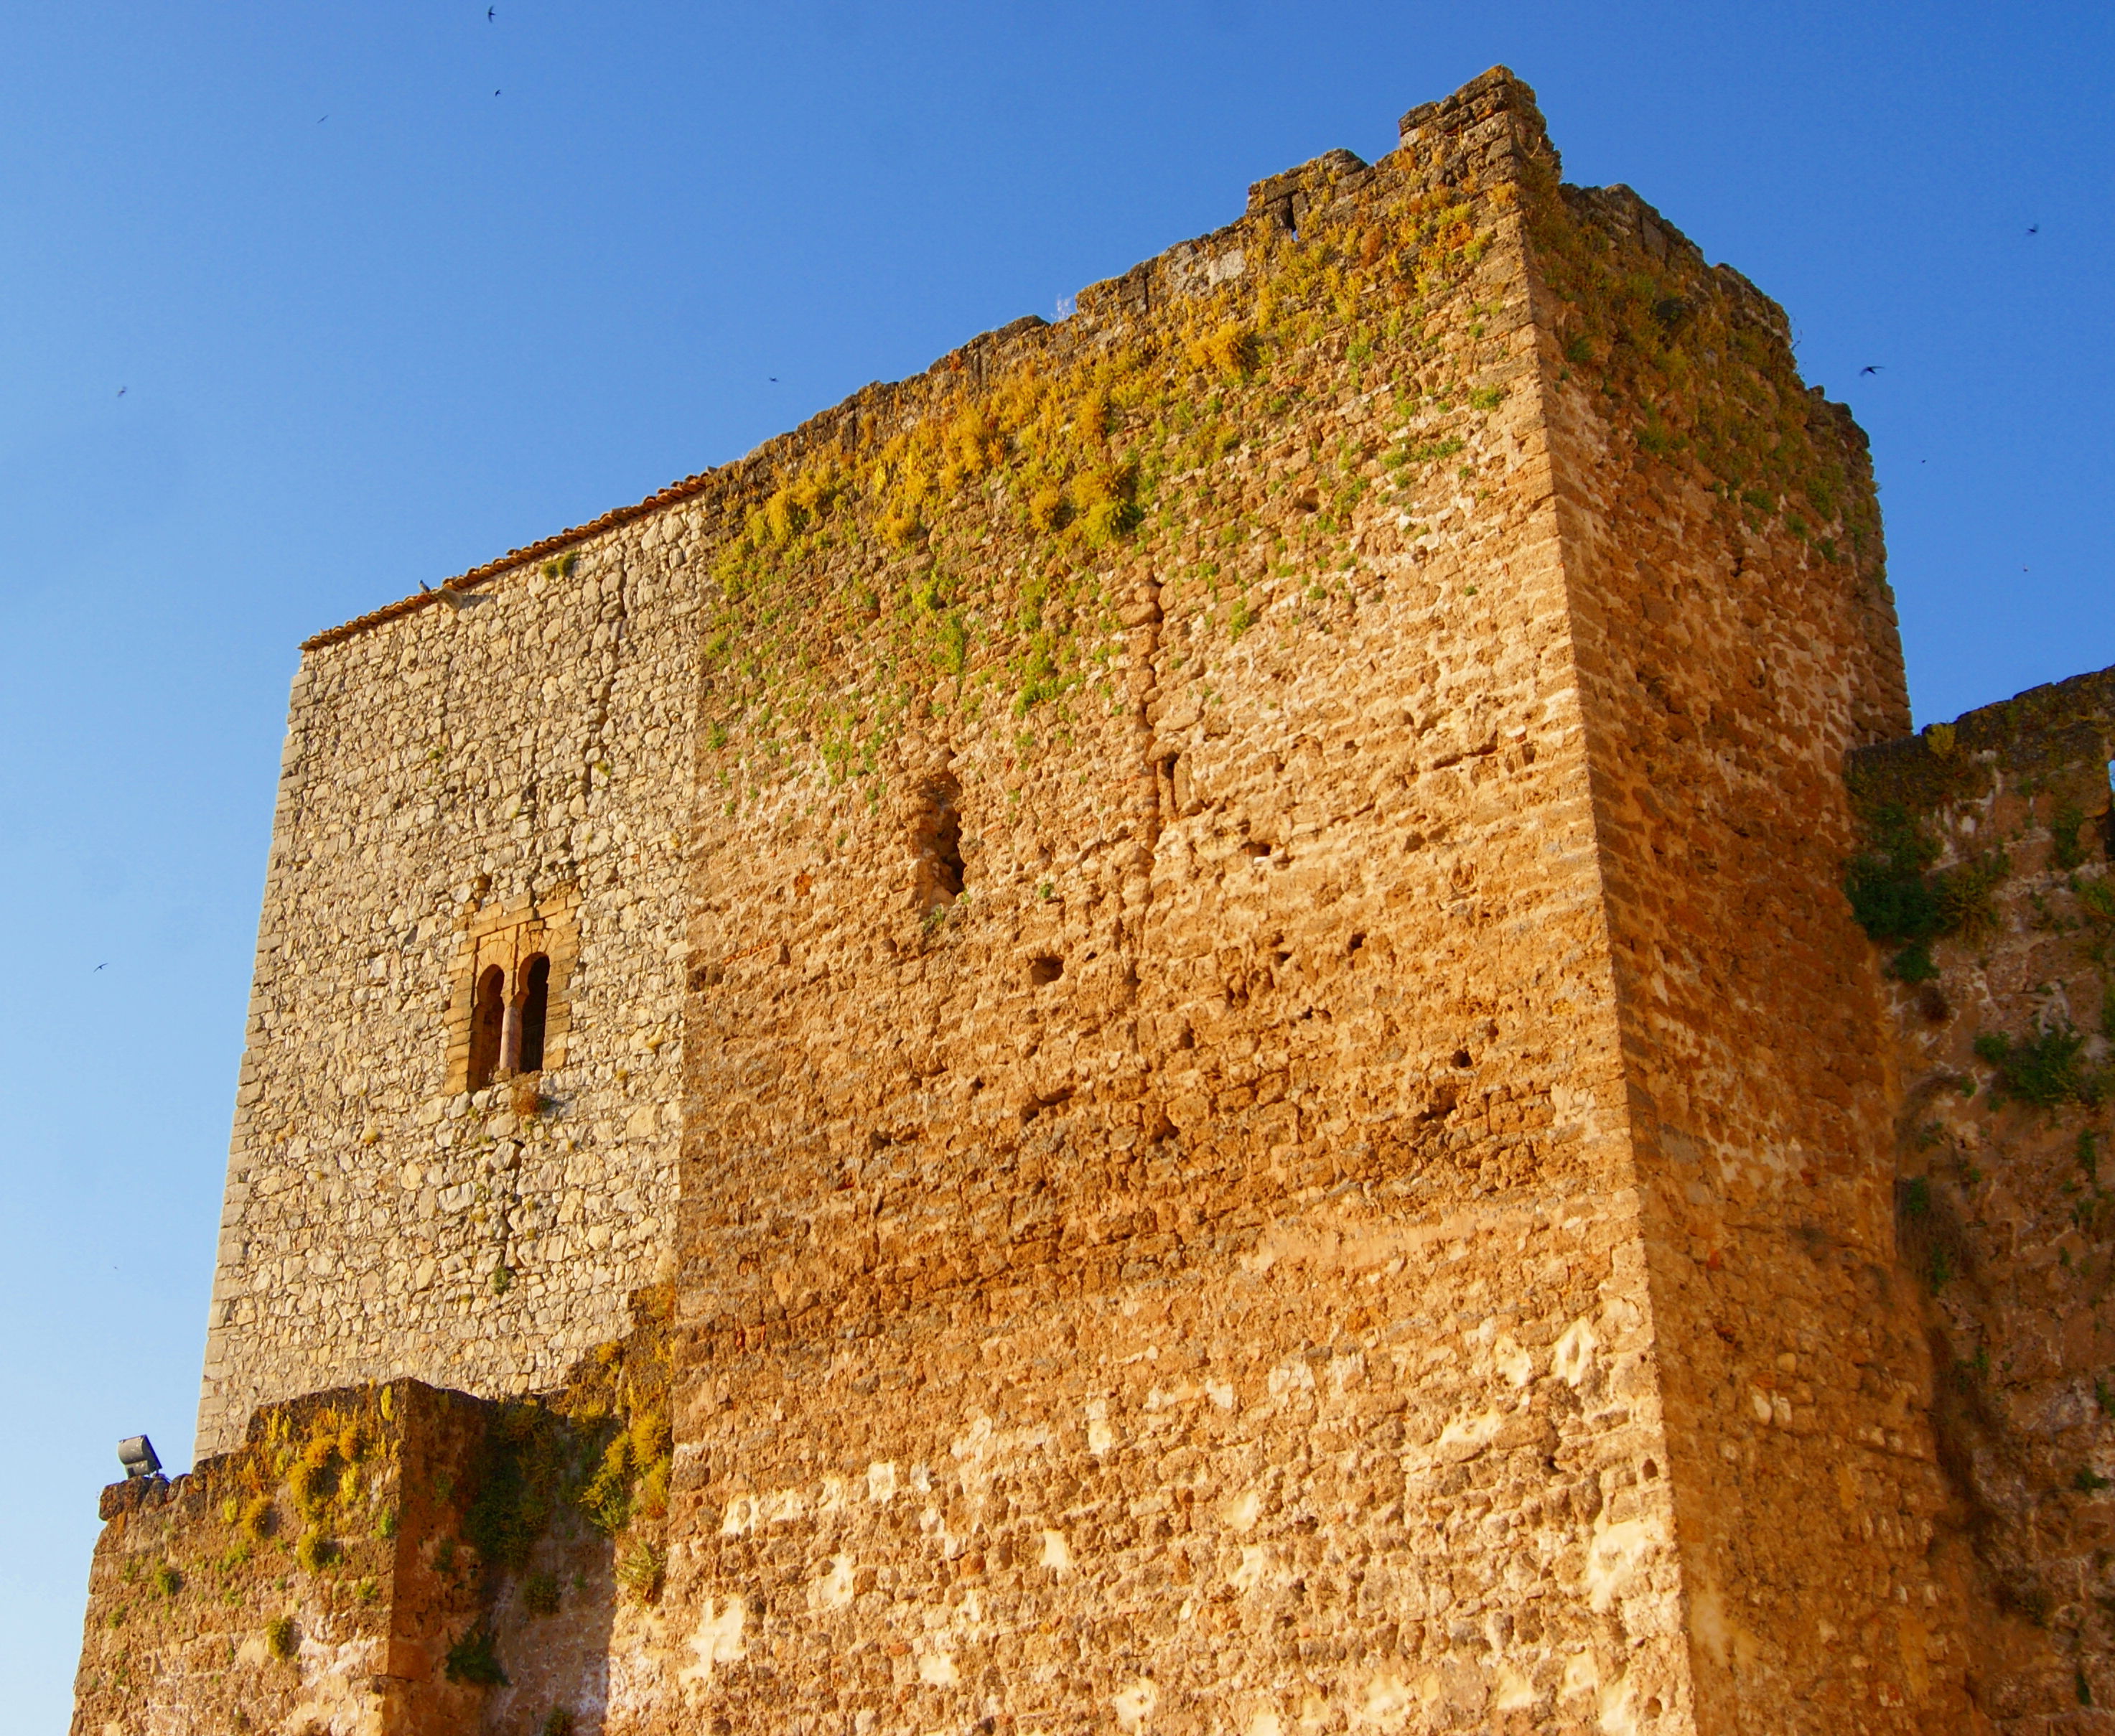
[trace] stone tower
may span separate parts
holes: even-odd
[[[1782,312],[1626,191],[1566,188],[1530,91],[1500,69],[1403,118],[1401,149],[1370,167],[1340,151],[1255,186],[1241,220],[1085,292],[1062,324],[1021,320],[711,473],[309,641],[295,686],[214,1288],[198,1472],[108,1497],[76,1730],[154,1729],[153,1705],[277,1729],[522,1731],[1925,1731],[1984,1728],[1973,1637],[1988,1588],[1952,1536],[1926,1302],[1897,1258],[1900,995],[1840,889],[1863,844],[1846,757],[1910,734],[1908,706],[1864,437],[1795,371]],[[226,1592],[184,1627],[181,1587],[121,1671],[95,1619],[149,1559],[195,1582],[212,1550]]]

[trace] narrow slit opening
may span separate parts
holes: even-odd
[[[952,902],[963,893],[966,879],[959,788],[951,777],[929,783],[923,791],[913,827],[911,841],[916,858],[917,905],[928,917]]]

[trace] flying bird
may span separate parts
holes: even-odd
[[[489,22],[496,21],[496,7],[489,7],[488,10],[487,17]]]
[[[117,395],[121,397],[125,395],[129,388],[120,388]]]
[[[768,377],[769,383],[778,383],[777,377]]]
[[[99,971],[107,967],[107,961],[103,963],[101,963],[94,968],[95,971]]]
[[[1862,368],[1860,371],[1861,374],[1872,375],[1882,371],[1883,365],[1870,365]]]
[[[449,608],[453,613],[460,615],[465,609],[485,601],[483,594],[461,592],[446,583],[437,590],[420,580],[420,586],[421,594],[437,598]]]
[[[2029,226],[2026,233],[2030,237],[2039,234],[2039,223]]]

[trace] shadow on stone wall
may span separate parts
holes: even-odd
[[[2099,1729],[2115,1695],[2115,1326],[2103,1321],[2115,1288],[2115,1162],[2109,1105],[2115,1101],[2115,875],[2110,874],[2109,746],[2115,742],[2115,669],[2039,688],[1911,737],[1851,755],[1847,769],[1868,847],[1847,875],[1847,890],[1885,958],[1901,1087],[1896,1196],[1898,1270],[1920,1294],[1934,1365],[1934,1434],[1957,1506],[1934,1551],[1952,1555],[1989,1614],[1967,1637],[1976,1702],[2000,1729]]]

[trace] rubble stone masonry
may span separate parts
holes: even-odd
[[[1373,166],[1339,151],[1255,186],[1241,220],[1085,292],[1063,323],[1023,320],[658,497],[310,641],[295,687],[213,1306],[197,1473],[123,1509],[99,1545],[76,1736],[233,1728],[301,1731],[881,1732],[2081,1732],[2108,1729],[2106,1247],[2106,683],[1913,737],[1864,436],[1796,373],[1782,311],[1624,189],[1567,188],[1530,91],[1501,68],[1403,118],[1401,149]],[[323,1388],[338,1415],[402,1392],[455,1432],[377,1461],[420,1464],[396,1555],[346,1602],[345,1513],[303,1483],[308,1419]],[[132,1615],[142,1553],[228,1587],[210,1622]],[[310,1516],[304,1544],[213,1500],[241,1476]],[[245,1636],[282,1592],[336,1650]]]

